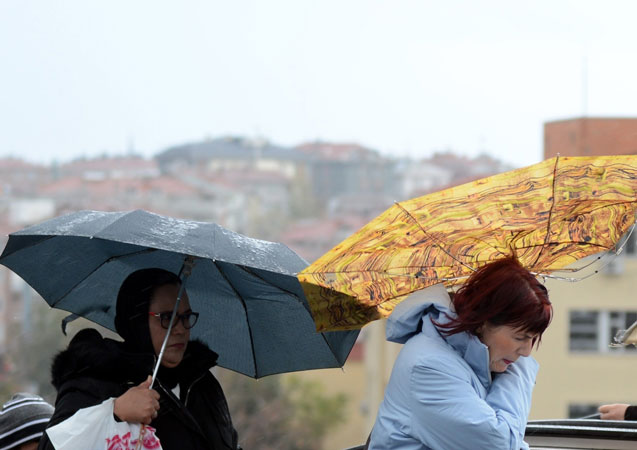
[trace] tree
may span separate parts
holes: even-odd
[[[33,302],[30,315],[27,319],[31,323],[14,322],[9,325],[9,335],[14,337],[10,340],[6,357],[8,366],[7,381],[13,392],[20,391],[29,391],[40,395],[51,403],[55,400],[55,390],[51,384],[51,375],[50,370],[52,359],[56,353],[66,347],[70,338],[63,335],[60,327],[61,321],[68,313],[60,310],[52,309],[42,300]]]
[[[258,380],[254,380],[239,374],[220,370],[218,375],[227,397],[234,425],[238,432],[241,445],[245,448],[258,448],[262,450],[319,450],[329,429],[343,421],[347,399],[344,394],[328,395],[324,392],[323,385],[317,382],[304,380],[296,375],[275,375]]]

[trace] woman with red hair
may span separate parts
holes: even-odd
[[[538,364],[530,355],[533,347],[538,345],[552,318],[552,309],[547,290],[538,279],[511,257],[492,262],[476,271],[451,299],[442,285],[433,286],[401,302],[387,320],[387,340],[405,344],[396,361],[370,439],[369,449],[433,449],[510,450],[529,449],[523,440]]]

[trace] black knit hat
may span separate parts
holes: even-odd
[[[9,401],[4,404],[0,413],[0,450],[8,450],[17,448],[22,445],[29,442],[40,439],[53,413],[54,408],[42,398],[36,395],[27,393],[16,393]]]

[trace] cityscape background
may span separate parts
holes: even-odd
[[[348,0],[255,0],[111,1],[105,2],[27,0],[0,2],[0,244],[3,248],[9,233],[55,216],[82,209],[119,211],[139,208],[175,217],[214,222],[247,236],[283,242],[310,263],[395,202],[560,155],[637,154],[636,83],[637,3],[631,0],[541,0],[525,3],[508,1]],[[399,347],[385,342],[383,320],[364,327],[344,369],[319,370],[254,380],[218,369],[244,448],[338,450],[365,442]],[[555,318],[536,355],[542,366],[536,387],[531,418],[579,417],[593,411],[600,402],[637,402],[633,378],[635,350],[607,347],[613,334],[636,318],[637,262],[633,235],[622,254],[596,276],[576,284],[547,282],[555,308]],[[4,400],[16,389],[33,390],[54,401],[49,379],[50,359],[80,327],[93,325],[79,320],[69,324],[69,336],[61,335],[60,322],[66,313],[49,309],[23,281],[0,265],[0,394]]]
[[[448,151],[423,159],[385,157],[377,150],[350,143],[308,142],[292,147],[237,136],[228,136],[172,146],[146,158],[131,149],[126,155],[80,158],[61,164],[37,164],[18,158],[0,158],[0,243],[3,247],[9,233],[52,217],[83,209],[110,211],[143,209],[170,216],[216,223],[249,236],[285,243],[310,263],[398,200],[407,199],[514,168],[486,154],[471,158]],[[327,369],[270,377],[257,381],[216,368],[246,447],[263,448],[341,449],[363,443],[370,431],[399,347],[384,341],[384,320],[365,326],[343,370]],[[620,255],[599,274],[579,283],[547,280],[556,315],[536,355],[542,366],[534,396],[531,418],[581,417],[595,411],[598,404],[609,402],[637,402],[637,394],[631,381],[637,354],[633,348],[620,349],[608,347],[615,333],[637,320],[634,292],[637,288],[637,255],[634,235]],[[5,268],[0,266],[0,385],[6,397],[10,390],[22,389],[39,392],[53,402],[55,396],[47,378],[51,358],[77,330],[91,323],[72,322],[68,338],[63,336],[59,327],[64,312],[49,309],[23,281]],[[637,153],[637,119],[584,117],[544,124],[544,157]],[[282,417],[287,410],[286,420],[263,424],[264,417]]]

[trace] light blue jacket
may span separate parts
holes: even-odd
[[[521,357],[504,372],[490,377],[488,348],[471,333],[460,333],[445,337],[439,332],[430,319],[443,323],[448,321],[444,313],[451,314],[449,297],[442,285],[437,285],[425,290],[420,297],[411,296],[399,304],[388,319],[386,331],[387,340],[404,344],[394,366],[371,436],[370,449],[433,450],[511,450],[528,449],[528,445],[523,441],[538,364],[532,357]]]

